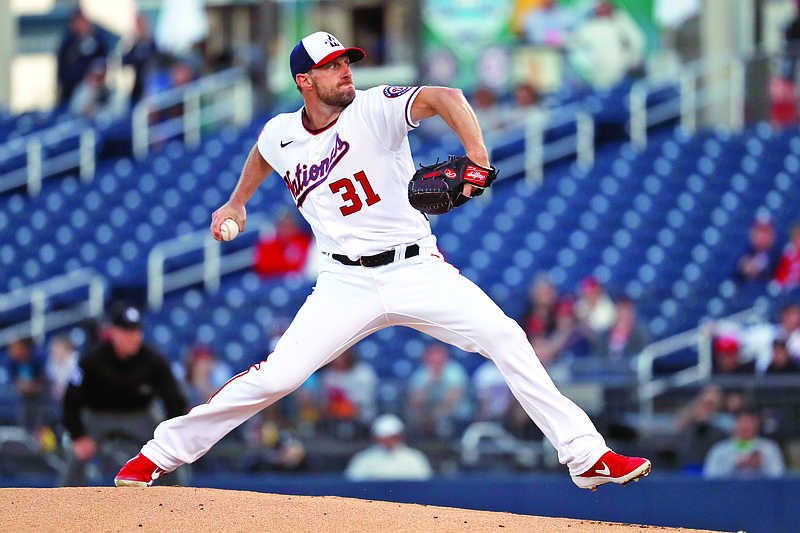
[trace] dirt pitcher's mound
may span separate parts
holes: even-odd
[[[89,487],[84,488],[31,489],[23,488],[0,489],[0,531],[84,532],[175,532],[222,533],[359,532],[426,533],[431,531],[454,532],[494,532],[591,533],[632,532],[630,525],[528,516],[514,514],[333,497],[286,496],[242,491],[173,487],[129,488]],[[678,533],[691,530],[635,525],[637,531]]]

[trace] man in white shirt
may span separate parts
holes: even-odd
[[[737,417],[732,437],[716,444],[710,449],[704,462],[703,471],[703,476],[707,478],[752,478],[756,477],[777,478],[783,476],[785,469],[784,461],[780,448],[775,442],[759,436],[760,421],[757,414],[750,412],[744,412]]]
[[[375,443],[370,447],[354,455],[351,459],[345,471],[345,477],[353,481],[376,480],[426,480],[432,476],[433,470],[425,454],[419,450],[411,448],[404,443],[404,424],[398,417],[392,414],[385,414],[376,418],[372,426],[372,435]]]

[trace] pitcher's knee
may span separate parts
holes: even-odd
[[[516,321],[510,318],[506,317],[506,320],[501,323],[501,326],[495,334],[499,337],[505,339],[509,342],[516,343],[529,343],[526,333]]]
[[[498,322],[487,335],[487,339],[484,344],[482,353],[492,358],[492,354],[505,353],[515,353],[521,350],[533,354],[533,349],[525,333],[519,325],[513,319],[507,318],[506,320]]]

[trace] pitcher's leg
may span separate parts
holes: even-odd
[[[170,471],[182,464],[197,460],[225,435],[259,411],[296,389],[315,371],[339,355],[342,351],[370,333],[387,325],[380,301],[366,283],[351,279],[346,285],[328,280],[322,274],[315,290],[303,306],[268,358],[233,378],[205,404],[193,408],[188,414],[162,422],[155,431],[154,438],[143,447],[142,453],[162,469]],[[342,294],[343,286],[349,294]]]
[[[494,360],[512,392],[528,414],[558,451],[560,462],[569,466],[571,474],[582,473],[592,466],[608,449],[603,438],[585,412],[559,392],[539,360],[520,326],[510,318],[478,287],[444,262],[426,268],[405,280],[405,289],[391,292],[390,309],[397,314],[396,320],[467,351],[477,352]],[[434,295],[424,300],[420,295]]]

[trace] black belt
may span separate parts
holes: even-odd
[[[363,256],[356,260],[350,260],[347,256],[339,254],[332,254],[331,257],[345,265],[352,266],[377,267],[386,265],[392,263],[395,257],[395,250],[389,250],[370,256]],[[404,258],[410,258],[419,255],[420,250],[418,244],[412,244],[406,248]]]

